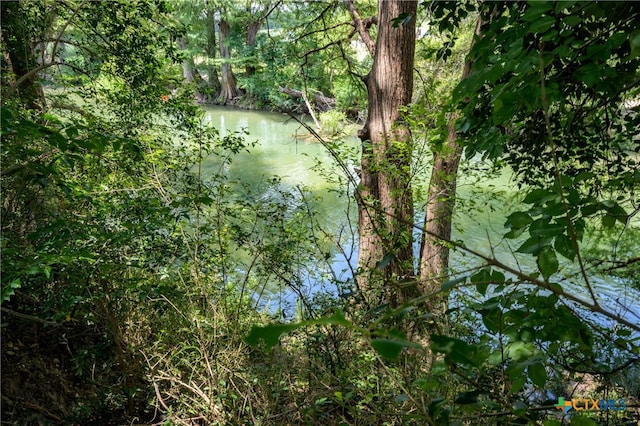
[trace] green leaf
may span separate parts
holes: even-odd
[[[575,26],[582,22],[582,18],[578,16],[572,15],[563,18],[563,21],[566,25],[571,26]]]
[[[311,325],[335,325],[349,327],[353,325],[350,321],[345,318],[343,312],[337,308],[334,312],[334,314],[328,317],[325,317],[314,320],[307,322]]]
[[[543,364],[539,363],[535,363],[528,366],[528,373],[529,377],[536,386],[543,388],[545,385],[548,377],[546,370]]]
[[[529,228],[529,232],[531,236],[555,236],[561,234],[565,230],[565,226],[559,223],[555,222],[551,223],[549,218],[545,219],[539,219],[533,222]]]
[[[602,217],[602,223],[603,227],[607,228],[611,228],[615,225],[616,221],[616,218],[608,214],[607,214]]]
[[[3,284],[1,287],[0,296],[0,304],[8,300],[15,294],[15,290],[21,288],[21,282],[19,277],[7,284]]]
[[[593,420],[587,417],[580,415],[573,415],[571,418],[571,426],[597,426],[598,424]]]
[[[305,325],[304,323],[295,323],[293,324],[272,324],[265,326],[253,326],[249,334],[244,339],[247,344],[254,347],[259,344],[260,340],[264,341],[266,349],[269,350],[279,343],[279,339],[282,334],[289,332]]]
[[[559,267],[559,263],[555,251],[549,247],[547,247],[540,252],[538,256],[538,265],[541,272],[545,279],[548,280],[550,276],[556,272]]]
[[[522,227],[524,228],[514,228],[510,231],[505,234],[504,235],[505,238],[512,239],[518,238],[519,236],[523,234],[526,229],[526,227]]]
[[[457,285],[466,281],[467,278],[468,277],[464,276],[462,277],[444,282],[441,286],[441,291],[445,291],[449,290]]]
[[[543,248],[549,245],[553,238],[547,237],[531,237],[522,244],[516,251],[520,253],[536,254]]]
[[[630,46],[631,50],[630,54],[627,59],[628,60],[634,59],[635,58],[640,55],[640,30],[637,30],[632,33],[629,38]]]
[[[3,133],[9,130],[9,124],[13,119],[13,115],[10,109],[5,107],[1,107],[3,108],[0,108],[0,129]]]
[[[543,16],[538,19],[533,21],[529,27],[529,33],[543,33],[550,29],[555,23],[555,18],[552,16]]]
[[[475,390],[473,391],[467,392],[463,392],[458,395],[455,400],[455,403],[463,405],[474,404],[478,402],[478,396],[479,398],[481,392],[479,390]]]
[[[511,228],[520,228],[524,227],[532,222],[532,217],[528,213],[524,212],[514,212],[508,216],[504,226]]]
[[[554,246],[555,250],[560,254],[566,258],[573,261],[576,255],[576,251],[572,240],[567,234],[562,234],[555,237]]]
[[[397,17],[393,19],[392,18],[393,25],[391,25],[395,28],[396,28],[401,25],[405,26],[410,23],[413,15],[408,13],[402,13]]]
[[[524,198],[523,203],[528,204],[541,204],[548,201],[552,200],[558,197],[556,193],[543,189],[536,189],[531,192]]]
[[[553,2],[547,1],[539,1],[535,2],[529,2],[528,7],[525,13],[522,18],[526,22],[530,22],[538,20],[544,14],[553,9]]]
[[[404,348],[421,348],[420,344],[402,339],[376,338],[378,339],[372,339],[371,345],[376,351],[379,355],[388,360],[396,360]]]
[[[515,363],[508,366],[505,371],[509,379],[513,381],[522,376],[525,368],[525,364],[523,363]],[[517,342],[520,343],[522,342]]]
[[[602,202],[608,212],[608,216],[610,216],[616,220],[620,221],[622,224],[626,224],[628,216],[625,210],[615,201],[608,200]]]
[[[491,272],[491,279],[492,283],[497,284],[501,284],[505,282],[505,276],[502,272],[495,270]]]
[[[471,282],[476,284],[476,289],[480,294],[485,295],[486,291],[491,280],[491,270],[488,268],[483,268],[475,274],[470,277]]]
[[[381,270],[388,266],[393,259],[393,255],[392,253],[388,253],[384,255],[383,259],[376,263],[375,268]]]
[[[299,328],[314,325],[333,325],[349,327],[353,327],[353,323],[346,319],[341,310],[336,309],[332,315],[328,317],[323,317],[313,320],[287,324],[272,324],[265,326],[253,326],[249,333],[244,340],[248,345],[256,347],[259,344],[260,340],[264,341],[266,349],[269,350],[274,346],[278,344],[281,335]]]
[[[478,353],[477,348],[472,346],[461,340],[447,336],[441,335],[433,335],[431,339],[431,348],[434,352],[443,353],[451,362],[474,366],[480,366],[484,360]]]

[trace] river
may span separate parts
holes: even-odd
[[[282,184],[292,190],[303,187],[315,194],[320,201],[317,205],[322,225],[334,231],[350,229],[347,225],[355,220],[353,205],[349,208],[346,197],[338,197],[337,183],[328,181],[327,175],[334,176],[340,171],[335,162],[323,145],[306,137],[308,133],[298,122],[283,114],[206,106],[205,111],[210,124],[217,128],[223,137],[229,131],[247,131],[246,140],[258,142],[249,152],[242,152],[234,160],[228,171],[233,177],[255,188],[263,186],[273,177],[280,177]],[[487,255],[493,254],[503,262],[527,271],[535,270],[535,261],[528,255],[514,254],[518,242],[503,239],[505,217],[518,200],[518,192],[508,173],[494,174],[479,172],[479,163],[470,164],[460,174],[452,239],[462,241],[468,247]],[[602,304],[632,322],[640,322],[640,291],[632,288],[619,279],[590,272],[589,279]],[[355,262],[354,252],[357,245],[351,237],[342,240],[345,252],[334,251],[330,262],[334,276],[341,280],[348,281]],[[569,283],[571,293],[589,300],[586,287],[571,284],[579,272],[574,265],[560,257],[561,271],[564,276],[563,284]],[[464,271],[480,265],[479,260],[459,251],[454,251],[451,256],[451,265],[454,270]],[[309,296],[322,291],[337,291],[329,282],[307,278],[304,294]],[[345,147],[357,150],[358,141],[354,137],[344,140]],[[283,297],[291,303],[297,294],[287,294]],[[325,169],[324,174],[317,168],[318,163]]]

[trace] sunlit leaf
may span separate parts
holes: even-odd
[[[304,324],[299,323],[295,324],[272,324],[265,326],[253,326],[249,334],[244,338],[245,342],[251,346],[258,346],[259,342],[263,341],[267,350],[269,350],[278,344],[282,334],[289,332],[303,326]]]
[[[348,327],[352,325],[350,321],[346,319],[342,311],[337,308],[332,316],[320,318],[315,320],[309,321],[310,324],[315,325],[336,325]]]

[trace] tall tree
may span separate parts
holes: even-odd
[[[452,220],[456,197],[457,179],[458,170],[463,150],[458,141],[458,136],[455,128],[458,112],[452,112],[448,118],[446,141],[434,151],[433,164],[427,194],[427,200],[420,256],[420,289],[422,294],[435,294],[440,288],[442,283],[446,278],[449,265],[449,247],[447,242],[451,239]],[[432,311],[445,311],[446,297],[434,297],[428,302]],[[466,59],[461,78],[466,80],[471,74],[471,59]],[[474,34],[475,38],[481,36],[482,18],[478,18]],[[471,48],[477,39],[473,38],[471,42]]]
[[[274,2],[270,0],[266,1],[263,5],[258,4],[254,4],[251,0],[247,0],[246,9],[248,16],[245,26],[245,44],[250,56],[253,56],[253,50],[255,47],[259,30],[262,25],[268,17],[282,2],[282,0],[278,0]],[[250,77],[255,74],[256,70],[255,62],[248,61],[245,67],[246,71],[246,76]]]
[[[213,1],[205,1],[205,25],[207,37],[207,42],[205,50],[208,60],[206,67],[208,79],[208,87],[210,92],[219,92],[221,88],[219,77],[218,68],[211,62],[215,60],[217,53],[216,28],[215,16],[216,12]]]
[[[412,152],[412,137],[410,129],[403,121],[402,111],[411,101],[413,90],[413,74],[417,1],[378,0],[377,36],[374,44],[367,24],[360,16],[352,0],[344,0],[355,26],[373,58],[372,70],[364,79],[368,90],[368,115],[366,123],[359,133],[362,144],[362,150],[359,210],[359,268],[367,274],[359,285],[366,287],[371,285],[373,276],[367,272],[382,269],[382,276],[387,300],[399,302],[409,293],[405,290],[392,291],[390,287],[401,283],[414,275],[412,247],[413,211],[413,201],[410,177],[410,167]]]
[[[230,34],[231,30],[229,22],[224,16],[219,20],[219,36],[220,56],[222,60],[221,71],[221,90],[218,98],[218,102],[225,104],[230,102],[241,95],[241,92],[237,85],[237,81],[232,69],[230,43]]]
[[[204,7],[202,1],[191,0],[176,3],[175,15],[178,20],[184,24],[189,31],[177,39],[178,46],[182,51],[183,56],[182,63],[183,78],[188,83],[194,83],[196,87],[195,95],[197,100],[201,102],[211,101],[217,96],[220,90],[220,83],[217,69],[219,65],[213,65],[217,54],[215,15],[215,4],[210,1],[204,1]]]

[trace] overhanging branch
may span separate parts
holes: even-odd
[[[352,18],[353,24],[371,55],[375,55],[375,42],[371,36],[369,32],[369,28],[377,21],[375,17],[368,18],[364,20],[360,17],[359,13],[354,4],[352,0],[345,0],[345,5],[348,11]]]

